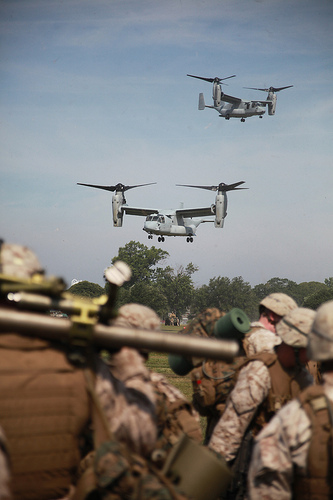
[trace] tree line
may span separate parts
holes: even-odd
[[[228,311],[234,307],[239,307],[253,320],[258,317],[258,303],[267,295],[274,292],[282,292],[288,294],[297,302],[298,306],[317,309],[320,304],[328,300],[333,300],[333,277],[325,278],[324,283],[313,281],[298,284],[286,278],[273,277],[264,284],[259,284],[253,287],[240,276],[232,278],[218,276],[210,279],[208,283],[196,288],[192,277],[199,268],[192,263],[174,269],[170,266],[161,267],[169,256],[167,251],[153,246],[150,248],[145,245],[135,241],[131,241],[123,247],[119,247],[118,254],[112,259],[111,264],[118,260],[126,262],[132,270],[132,278],[120,288],[117,298],[117,307],[130,302],[136,302],[151,307],[164,320],[171,311],[180,319],[186,314],[191,318],[208,307],[215,307],[223,311]],[[88,297],[97,297],[109,291],[107,281],[104,288],[97,284],[86,281],[82,281],[70,287],[69,292]]]

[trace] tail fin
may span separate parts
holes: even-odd
[[[204,110],[205,108],[205,104],[204,97],[203,93],[201,93],[199,94],[199,98],[198,109],[200,110]]]

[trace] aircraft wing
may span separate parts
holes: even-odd
[[[176,208],[175,213],[178,217],[178,215],[185,217],[200,217],[211,216],[215,215],[215,207],[213,204],[213,206],[201,208],[187,208],[177,209]]]
[[[146,216],[155,213],[159,213],[159,210],[157,209],[139,208],[133,207],[126,205],[122,205],[121,208],[122,211],[129,215]]]
[[[231,104],[238,104],[242,102],[242,99],[231,96],[228,95],[223,93],[221,97],[221,100],[225,102],[227,102]]]

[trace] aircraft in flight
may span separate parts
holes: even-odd
[[[221,85],[223,80],[234,77],[235,75],[221,79],[217,77],[211,78],[202,77],[188,74],[187,76],[203,80],[208,82],[213,83],[213,92],[212,96],[213,100],[213,105],[206,105],[203,92],[199,94],[199,100],[198,109],[203,110],[207,108],[215,109],[219,114],[219,116],[228,120],[231,118],[239,118],[243,123],[247,117],[258,116],[262,118],[266,111],[266,105],[268,108],[268,115],[275,115],[277,98],[276,93],[282,90],[293,87],[292,85],[281,87],[258,88],[244,87],[248,89],[268,92],[267,99],[265,100],[244,100],[240,98],[228,95],[223,92]]]
[[[222,228],[224,224],[224,220],[227,214],[227,191],[241,190],[249,188],[238,187],[246,181],[242,181],[231,184],[219,183],[218,185],[206,186],[188,185],[176,184],[180,186],[216,191],[215,203],[207,207],[165,209],[136,207],[128,205],[124,194],[127,190],[139,187],[151,185],[157,183],[152,183],[136,185],[126,185],[119,183],[115,185],[105,186],[81,183],[76,184],[114,192],[112,198],[112,207],[113,225],[116,227],[122,227],[124,214],[140,216],[145,216],[143,230],[148,233],[148,239],[152,239],[153,235],[157,235],[159,243],[165,241],[165,236],[179,236],[186,237],[186,242],[193,242],[193,238],[196,234],[196,229],[201,223],[208,222],[214,222],[215,228]],[[207,220],[206,217],[212,217]]]

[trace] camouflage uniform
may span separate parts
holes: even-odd
[[[237,382],[228,400],[226,409],[215,429],[209,444],[211,448],[220,453],[229,461],[233,460],[236,456],[244,435],[259,407],[269,395],[271,389],[275,390],[272,384],[275,380],[271,380],[269,365],[264,363],[263,353],[259,353],[248,360],[243,368],[240,370]],[[284,372],[290,379],[290,394],[284,394],[283,398],[291,397],[295,397],[300,390],[312,383],[312,378],[304,368],[295,367],[294,369],[283,369],[281,364],[278,360],[276,361],[281,367],[281,376]],[[306,333],[302,334],[297,330],[293,330],[288,337],[289,330],[282,329],[280,332],[280,340],[292,346],[299,348],[306,345]],[[295,386],[292,390],[292,382]]]
[[[238,356],[233,361],[228,362],[213,360],[208,360],[201,358],[192,358],[192,364],[194,367],[190,373],[193,390],[192,402],[194,407],[200,415],[206,417],[207,421],[204,444],[208,444],[210,438],[213,431],[225,408],[226,400],[234,385],[234,375],[240,365],[245,359],[245,354],[243,351],[241,341],[244,335],[239,332],[239,339],[240,351]],[[226,313],[216,308],[207,308],[195,317],[186,327],[182,333],[210,338],[216,336],[215,328],[220,318],[225,317]]]
[[[306,476],[308,455],[311,438],[311,422],[299,400],[295,399],[281,409],[256,438],[249,471],[249,479],[248,488],[250,500],[290,500],[293,496],[292,486],[295,467],[300,475]],[[333,405],[333,373],[323,375],[325,393]]]
[[[180,390],[168,382],[168,380],[162,375],[150,370],[149,377],[152,385],[155,391],[158,432],[158,437],[152,457],[156,464],[160,467],[163,465],[168,452],[184,433],[196,441],[201,443],[202,437],[199,415]],[[160,319],[153,310],[145,306],[139,304],[131,303],[123,306],[119,309],[117,319],[112,323],[119,326],[160,330]],[[123,347],[112,359],[117,359],[123,356],[127,357],[136,356],[141,356],[139,352],[131,348]],[[115,373],[119,380],[124,380],[124,375],[123,370],[116,369]],[[145,351],[140,353],[148,360],[148,355]],[[126,366],[129,371],[128,363],[122,363],[121,366]],[[110,365],[113,370],[113,363],[111,358]]]
[[[76,368],[67,360],[65,347],[53,342],[11,333],[0,333],[0,354],[2,358],[0,365],[0,422],[7,437],[14,494],[14,498],[44,498],[56,498],[67,493],[76,479],[76,468],[79,464],[80,454],[79,442],[84,445],[83,438],[90,434],[89,418],[92,414],[87,391],[88,387],[81,369]],[[139,355],[129,357],[119,356],[113,360],[114,373],[122,371],[122,380],[117,379],[107,366],[95,355],[95,372],[92,378],[95,393],[106,418],[107,425],[115,437],[134,451],[141,454],[149,454],[154,447],[157,435],[155,419],[155,395],[148,371]],[[19,245],[2,244],[0,255],[0,271],[2,275],[25,279],[42,270],[37,258],[30,250]],[[22,401],[15,391],[9,393],[10,383],[18,386]],[[40,374],[35,364],[31,364],[31,358],[38,361],[42,369]],[[22,363],[10,362],[18,357],[22,358]],[[60,455],[65,442],[67,454]],[[21,488],[22,484],[29,484],[29,491]],[[32,425],[35,433],[30,436],[29,429]],[[37,391],[38,405],[33,402]],[[47,478],[54,484],[52,491]],[[46,367],[44,359],[50,361]],[[5,487],[1,482],[0,491]],[[41,477],[45,478],[42,486]],[[41,386],[43,391],[36,390]],[[20,418],[25,420],[20,423]]]
[[[102,408],[107,418],[112,432],[118,440],[128,445],[130,449],[144,456],[148,456],[154,448],[156,442],[157,432],[155,421],[155,408],[156,398],[154,388],[151,382],[149,370],[144,366],[142,358],[138,352],[132,349],[123,348],[120,352],[113,355],[107,366],[104,362],[99,361],[95,390],[100,400]]]
[[[280,337],[276,334],[276,324],[272,329],[275,331],[267,330],[260,320],[251,324],[251,330],[246,336],[244,342],[244,346],[247,356],[250,356],[259,352],[273,352],[275,346],[281,343]],[[283,293],[272,293],[262,299],[259,305],[259,311],[265,310],[270,311],[281,318],[297,307],[296,302],[289,296]]]
[[[245,346],[247,356],[251,356],[260,352],[274,352],[275,346],[281,344],[281,338],[277,334],[266,329],[260,321],[256,321],[251,323],[251,329],[248,335],[246,335]]]
[[[300,396],[281,409],[256,438],[249,474],[248,486],[250,499],[288,500],[292,498],[313,499],[331,499],[333,495],[332,465],[333,455],[332,442],[333,426],[333,300],[324,304],[319,308],[309,335],[308,354],[311,358],[321,362],[326,369],[323,373],[323,386],[314,386],[304,391]]]

